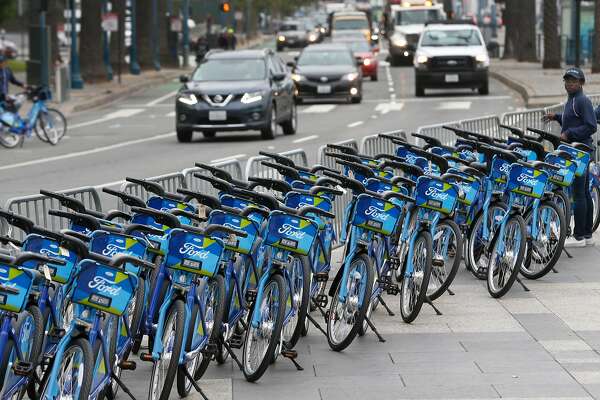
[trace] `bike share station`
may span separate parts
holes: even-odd
[[[372,330],[380,342],[385,342],[371,315],[380,304],[391,317],[394,313],[383,296],[399,296],[402,322],[415,322],[424,304],[431,306],[439,316],[444,312],[433,303],[443,295],[455,295],[451,286],[462,261],[476,279],[485,280],[491,298],[505,297],[516,281],[529,292],[519,275],[534,281],[544,276],[550,279],[570,233],[572,178],[590,173],[592,197],[596,205],[595,228],[600,224],[600,176],[597,157],[591,161],[589,146],[560,142],[558,127],[541,122],[543,114],[564,108],[564,104],[542,109],[527,110],[420,127],[412,136],[402,131],[386,132],[320,147],[313,166],[303,148],[277,154],[261,152],[244,163],[235,159],[212,165],[199,163],[184,170],[144,179],[128,177],[118,190],[88,186],[58,193],[42,189],[39,194],[10,198],[0,210],[0,278],[7,282],[0,285],[0,354],[9,346],[19,348],[5,361],[13,364],[3,385],[3,395],[42,394],[42,398],[113,396],[121,389],[133,399],[125,374],[140,362],[152,364],[149,386],[150,399],[168,399],[174,387],[183,398],[195,390],[205,399],[200,380],[213,360],[222,365],[230,356],[249,382],[258,381],[279,356],[289,359],[297,370],[302,370],[295,348],[312,324],[324,335],[331,351],[349,351],[356,338]],[[332,265],[333,249],[343,250],[341,266]],[[10,328],[12,319],[19,321],[18,329]],[[600,95],[589,96],[596,106]]]

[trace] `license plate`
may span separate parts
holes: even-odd
[[[450,83],[459,82],[459,75],[457,74],[446,74],[445,77],[445,82]]]
[[[227,112],[225,111],[209,111],[209,120],[212,121],[223,121],[227,120]]]
[[[322,94],[330,94],[331,92],[331,86],[329,85],[318,85],[317,88],[317,93]]]

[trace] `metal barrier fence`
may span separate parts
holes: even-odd
[[[57,209],[66,210],[56,199],[50,198],[40,194],[12,198],[7,200],[3,208],[7,210],[31,219],[35,224],[54,231],[66,228],[69,225],[67,220],[48,215],[48,211],[52,209]],[[84,204],[86,208],[100,212],[103,210],[98,192],[95,187],[80,187],[59,192],[79,200]],[[3,234],[8,234],[12,237],[21,240],[24,236],[23,232],[14,230],[9,227],[7,223],[0,218],[0,232]]]
[[[564,103],[560,103],[549,107],[544,108],[544,113],[562,113],[564,110]],[[550,122],[545,125],[547,130],[555,134],[560,134],[561,132],[561,127],[559,123],[555,121],[551,121],[553,122]]]
[[[500,121],[499,117],[495,115],[491,115],[482,117],[462,120],[460,122],[460,127],[465,130],[479,133],[484,134],[497,139],[501,139],[507,136],[505,132],[499,127]]]
[[[176,192],[177,189],[186,187],[184,176],[182,172],[175,172],[154,177],[146,178],[147,181],[155,182],[159,184],[168,192]],[[124,182],[119,190],[138,197],[146,201],[151,195],[139,184],[128,182]],[[122,211],[127,211],[128,207],[119,200],[118,209]]]
[[[215,195],[219,192],[208,182],[194,177],[194,173],[201,172],[204,174],[211,175],[208,171],[198,167],[184,169],[182,173],[184,177],[185,187],[193,191],[199,192],[212,195]],[[241,162],[237,160],[231,160],[213,164],[211,165],[222,169],[230,173],[234,179],[243,180],[243,170]]]
[[[525,130],[529,127],[540,129],[547,129],[546,123],[542,122],[542,118],[545,112],[544,109],[534,109],[522,111],[511,112],[505,113],[500,117],[502,124],[507,125],[513,126]]]
[[[281,174],[272,168],[263,166],[261,162],[270,159],[266,156],[256,156],[248,159],[245,170],[244,179],[253,176],[277,179],[281,179]],[[308,164],[307,155],[303,149],[297,149],[284,152],[279,154],[288,157],[293,160],[296,165],[303,166],[307,166]]]
[[[459,128],[461,127],[460,121],[453,121],[455,122],[450,122],[419,127],[416,133],[438,138],[444,145],[453,145],[456,139],[455,134],[447,129],[443,128],[443,126],[451,126]],[[423,140],[417,138],[415,145],[424,145]]]
[[[339,166],[335,163],[335,158],[329,157],[325,154],[325,150],[334,153],[339,153],[339,150],[328,148],[327,145],[324,145],[319,147],[318,151],[318,155],[317,159],[319,164],[329,168],[338,169]],[[359,146],[357,141],[353,139],[342,141],[334,143],[333,144],[346,146],[354,148],[358,153],[359,149]]]
[[[362,154],[374,156],[375,155],[384,153],[391,154],[395,153],[396,146],[389,139],[382,138],[377,135],[370,135],[362,138],[360,144],[360,153]],[[383,134],[393,135],[397,136],[402,139],[407,140],[406,133],[402,130],[386,132]]]

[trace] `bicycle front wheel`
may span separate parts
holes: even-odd
[[[291,269],[290,278],[292,286],[288,294],[289,298],[288,302],[294,309],[291,317],[288,322],[283,328],[282,332],[283,338],[287,348],[293,348],[297,343],[301,335],[309,306],[310,294],[310,284],[311,270],[307,257],[293,256],[291,263]]]
[[[538,279],[549,273],[560,257],[566,237],[567,230],[567,226],[564,215],[561,208],[554,202],[550,201],[542,201],[537,210],[537,235],[528,240],[524,261],[520,269],[521,274],[529,279]],[[531,225],[533,221],[533,210],[529,210],[525,216],[526,225],[532,230]]]
[[[459,227],[453,220],[445,219],[438,224],[433,235],[433,256],[436,261],[435,265],[432,264],[432,270],[427,291],[427,295],[432,301],[440,297],[451,285],[458,271],[462,257],[463,243],[462,234]]]
[[[489,263],[487,248],[488,243],[483,236],[484,222],[489,230],[489,236],[488,241],[492,236],[495,225],[500,218],[504,216],[507,210],[507,205],[502,202],[493,202],[490,205],[486,214],[483,209],[479,211],[472,225],[468,234],[468,244],[465,258],[468,258],[468,264],[473,275],[479,279],[483,280],[486,276],[486,269]]]
[[[415,240],[411,260],[407,260],[406,267],[409,261],[412,265],[412,272],[408,274],[403,274],[400,297],[400,307],[402,318],[405,322],[410,323],[414,321],[418,315],[427,296],[427,291],[431,274],[432,263],[433,243],[432,237],[429,231],[421,230]]]
[[[497,298],[501,297],[507,293],[516,279],[525,253],[526,227],[524,220],[520,215],[511,215],[506,222],[504,229],[503,235],[500,235],[502,229],[497,229],[491,245],[487,275],[487,283],[488,291],[492,297]]]
[[[55,145],[60,141],[65,134],[67,129],[67,124],[66,119],[62,113],[55,109],[49,108],[46,112],[42,112],[39,116],[35,128],[36,135],[43,141]]]
[[[64,353],[60,362],[58,379],[57,383],[59,392],[57,398],[64,399],[84,400],[89,398],[92,383],[94,366],[92,347],[88,340],[83,338],[78,338],[71,341]]]
[[[7,148],[14,148],[18,146],[22,146],[24,139],[24,135],[20,134],[10,133],[7,128],[3,126],[0,126],[0,145]]]

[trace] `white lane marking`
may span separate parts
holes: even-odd
[[[377,105],[375,109],[375,111],[379,112],[382,114],[386,114],[390,112],[391,111],[400,111],[404,108],[404,103],[397,103],[393,101],[389,103],[382,103]]]
[[[472,101],[448,101],[447,102],[443,102],[435,109],[439,110],[467,110],[471,108]]]
[[[326,113],[330,112],[336,108],[337,107],[336,105],[328,104],[320,104],[318,105],[313,105],[306,108],[301,111],[301,113]]]
[[[84,156],[88,155],[112,150],[137,144],[159,140],[175,136],[175,132],[169,132],[169,133],[157,135],[151,137],[123,142],[111,145],[88,150],[69,153],[57,156],[50,157],[13,164],[0,166],[0,171],[30,166],[33,165],[41,164],[73,158]]]
[[[401,101],[407,103],[416,103],[439,102],[449,98],[446,96],[429,96],[424,98],[404,97],[396,97],[396,100]],[[455,98],[466,101],[471,100],[479,102],[479,101],[496,100],[502,100],[511,99],[511,96],[461,96]],[[379,103],[387,101],[389,99],[363,99],[363,103]],[[392,96],[390,94],[390,99]],[[523,110],[526,108],[522,108]]]
[[[164,101],[174,96],[178,93],[178,90],[171,92],[164,95],[152,101],[148,102],[145,106],[147,107],[151,107],[163,102]]]
[[[171,112],[170,112],[166,114],[165,113],[165,117],[173,117],[177,114],[175,113],[177,112],[173,111]]]
[[[311,135],[309,136],[297,139],[292,142],[293,143],[295,144],[304,142],[312,140],[319,138],[319,136],[317,135]]]
[[[376,119],[379,117],[376,115],[371,115],[370,119],[371,118],[372,119]]]
[[[236,154],[234,155],[233,155],[222,158],[211,160],[210,163],[218,163],[227,161],[235,159],[241,159],[247,156],[247,154]]]
[[[396,98],[394,81],[393,80],[389,63],[385,67],[386,78],[388,83],[388,90],[390,94],[390,100],[391,102],[395,102]]]
[[[70,130],[88,126],[108,121],[119,118],[127,118],[135,115],[140,113],[145,110],[141,108],[135,108],[133,109],[124,109],[113,112],[108,114],[103,117],[97,119],[76,124],[67,127]]]
[[[379,65],[382,67],[389,67],[390,65],[391,64],[387,61],[379,61]]]
[[[351,123],[346,126],[349,128],[353,128],[361,125],[364,124],[364,121],[358,121]]]
[[[287,54],[289,57],[296,57],[300,55],[300,52],[298,51],[288,51]]]
[[[269,150],[274,150],[275,148],[276,147],[271,145],[266,148]]]

